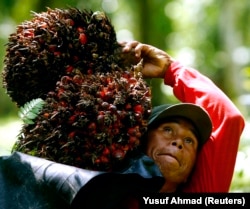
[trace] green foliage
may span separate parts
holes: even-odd
[[[36,118],[42,108],[45,103],[42,99],[38,98],[39,99],[34,99],[29,102],[28,102],[22,107],[20,109],[18,113],[19,117],[22,119],[25,124],[34,124],[33,120]]]

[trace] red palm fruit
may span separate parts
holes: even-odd
[[[104,154],[102,155],[110,155],[110,149],[106,147],[104,148],[102,153]]]
[[[125,154],[124,150],[120,149],[116,149],[112,151],[112,155],[114,158],[114,159],[118,160],[122,160],[124,158]]]
[[[96,124],[93,122],[89,124],[88,127],[89,131],[96,131]]]
[[[69,133],[68,138],[69,138],[73,139],[76,134],[76,133],[77,132],[73,131]]]
[[[136,142],[137,138],[135,135],[133,135],[129,137],[129,144],[134,144]]]
[[[84,33],[85,31],[83,27],[77,27],[77,31],[80,33]]]
[[[98,158],[94,160],[94,164],[99,165],[101,163],[101,159],[99,158]]]
[[[100,158],[101,163],[105,164],[110,163],[110,159],[109,161],[108,157],[102,155]]]
[[[80,43],[84,45],[85,44],[87,43],[87,37],[84,33],[80,33],[79,35],[79,39]]]
[[[70,115],[68,122],[69,124],[73,124],[76,120],[77,116],[76,115],[72,115],[71,117]]]
[[[128,134],[132,136],[135,136],[137,132],[136,128],[134,127],[132,127],[128,129]]]
[[[74,26],[75,23],[74,22],[72,19],[66,19],[65,22],[67,24],[70,26]]]
[[[73,66],[69,65],[67,66],[66,67],[66,74],[68,74],[72,73],[72,72],[74,68]]]
[[[143,108],[141,104],[138,104],[133,107],[134,112],[138,113],[142,113],[143,112]]]

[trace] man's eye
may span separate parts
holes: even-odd
[[[165,127],[164,129],[166,133],[167,132],[169,134],[173,134],[173,129],[169,127]]]
[[[193,144],[194,142],[195,141],[191,138],[186,138],[185,137],[184,142],[188,144]]]

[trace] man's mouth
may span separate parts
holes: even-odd
[[[176,160],[179,164],[180,166],[180,163],[177,157],[174,155],[170,153],[157,153],[157,156],[160,156],[158,157],[163,156],[168,156]]]

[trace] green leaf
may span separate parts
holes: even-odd
[[[40,112],[42,108],[45,103],[41,98],[37,98],[39,99],[34,99],[29,102],[28,102],[22,107],[20,109],[18,113],[19,117],[25,122],[23,123],[30,124],[34,124],[34,120],[38,115]]]

